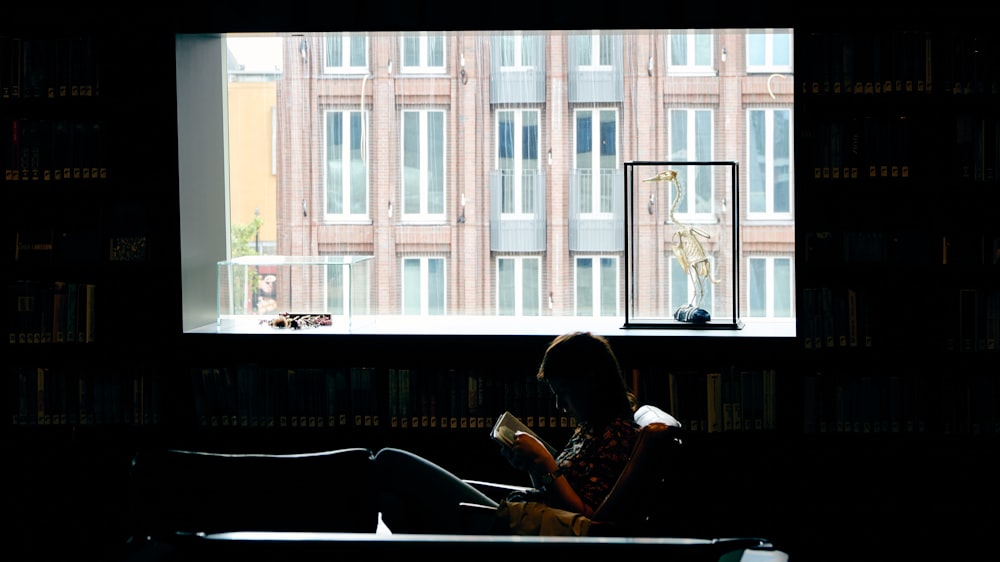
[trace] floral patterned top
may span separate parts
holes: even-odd
[[[638,434],[639,427],[632,419],[618,418],[606,427],[599,435],[589,423],[578,425],[564,448],[556,457],[557,463],[571,486],[585,503],[594,510],[599,506],[615,483],[629,461],[634,444]]]

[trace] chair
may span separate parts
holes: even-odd
[[[589,518],[587,536],[663,536],[663,530],[654,524],[665,514],[665,506],[669,498],[669,482],[670,470],[682,443],[682,431],[680,422],[662,410],[650,405],[644,405],[636,411],[635,418],[640,427],[630,460],[604,500]],[[472,480],[466,480],[495,499],[500,499],[512,491],[528,489],[520,486]],[[470,514],[492,508],[470,504],[462,504],[459,508]]]
[[[134,543],[160,539],[169,539],[179,533],[207,533],[229,531],[306,531],[375,533],[378,521],[373,454],[365,447],[296,454],[230,454],[184,450],[153,450],[141,452],[131,461],[130,494]],[[348,482],[343,479],[344,474],[352,475]]]

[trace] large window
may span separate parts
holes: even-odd
[[[785,318],[793,317],[793,281],[792,260],[787,257],[751,257],[748,261],[748,317]]]
[[[706,74],[714,72],[713,41],[713,33],[706,31],[677,31],[668,34],[666,43],[667,47],[668,73],[673,74]]]
[[[779,73],[790,72],[792,68],[792,33],[786,30],[764,30],[746,34],[746,51],[747,71],[751,73]]]
[[[337,33],[326,34],[324,72],[331,74],[352,73],[364,73],[368,72],[367,51],[367,34]]]
[[[176,60],[184,330],[240,329],[222,321],[217,263],[239,256],[262,258],[245,291],[254,296],[274,288],[274,307],[243,307],[232,321],[259,327],[259,316],[279,310],[353,315],[352,322],[335,321],[331,329],[418,330],[434,324],[436,330],[562,330],[570,318],[579,328],[618,333],[633,289],[626,282],[626,220],[638,221],[643,237],[642,262],[656,288],[643,297],[666,316],[696,293],[672,253],[678,224],[705,231],[704,248],[718,276],[739,276],[739,298],[724,283],[706,287],[703,305],[721,315],[737,302],[745,319],[794,318],[794,114],[791,31],[778,29],[586,30],[402,31],[177,35]],[[731,178],[716,177],[700,166],[680,166],[676,217],[668,213],[677,191],[671,182],[640,183],[642,206],[629,216],[624,195],[627,164],[656,161],[702,162],[739,161],[738,208],[731,204]],[[354,263],[289,272],[266,261],[270,258],[320,258],[316,263]],[[730,258],[731,229],[726,220],[739,210],[739,258]]]
[[[712,161],[713,132],[712,112],[708,110],[682,109],[672,109],[670,113],[669,133],[670,161]],[[681,193],[674,211],[678,216],[695,215],[704,215],[712,213],[714,205],[713,179],[708,168],[697,167],[679,169],[681,186],[685,186],[685,191]],[[671,193],[672,203],[677,193]]]
[[[425,111],[405,110],[402,119],[402,193],[404,218],[408,220],[440,218],[444,213],[445,179],[445,137],[444,111]]]
[[[434,34],[404,35],[400,41],[400,46],[403,72],[443,72],[445,64],[445,40],[443,36]]]
[[[541,312],[541,303],[540,284],[541,278],[540,259],[536,257],[502,257],[497,259],[497,275],[496,282],[497,304],[497,314],[503,316],[539,316]]]
[[[576,316],[618,316],[618,296],[619,282],[618,257],[577,257],[575,262],[576,298]]]
[[[402,263],[403,298],[402,307],[403,315],[444,315],[446,311],[445,290],[446,292],[445,262],[444,258],[403,258]]]
[[[500,209],[504,215],[531,214],[535,212],[535,190],[539,188],[538,184],[540,164],[539,157],[539,112],[535,110],[502,110],[497,112],[497,165],[501,175],[502,204]]]
[[[617,135],[617,112],[612,109],[582,109],[575,112],[575,164],[580,176],[579,212],[583,214],[608,214],[614,210],[615,184],[616,176],[610,172],[618,168]]]
[[[368,213],[366,164],[362,154],[363,118],[361,111],[327,111],[326,117],[326,213],[330,219],[357,217],[366,217]]]

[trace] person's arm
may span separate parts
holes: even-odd
[[[555,459],[542,443],[528,434],[519,431],[515,436],[514,445],[510,448],[508,459],[513,466],[528,472],[535,487],[544,490],[547,496],[557,501],[559,507],[582,514],[589,517],[593,513],[594,508],[586,504],[569,483],[565,475],[561,474],[557,463]]]

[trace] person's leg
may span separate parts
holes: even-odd
[[[380,508],[383,520],[393,533],[440,533],[449,534],[469,532],[467,523],[462,520],[459,504],[464,502],[497,507],[497,503],[489,497],[446,470],[430,461],[407,451],[391,448],[383,448],[375,456],[376,469],[383,489]]]

